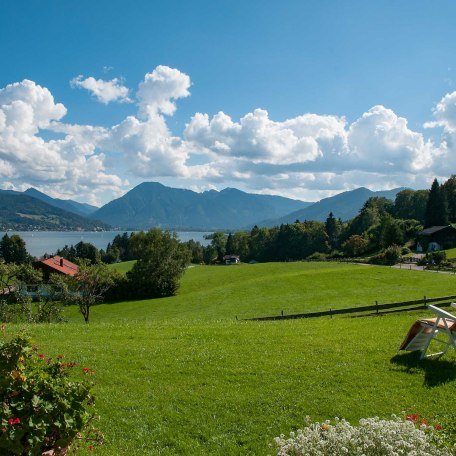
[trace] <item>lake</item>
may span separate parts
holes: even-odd
[[[107,245],[113,240],[116,235],[124,233],[120,231],[89,232],[79,231],[57,232],[51,231],[8,231],[8,235],[17,234],[26,242],[27,251],[33,256],[40,257],[46,253],[51,254],[56,252],[60,248],[62,248],[66,245],[70,246],[82,241],[91,243],[100,249],[106,249]],[[212,234],[212,232],[176,232],[181,241],[187,241],[191,239],[198,241],[204,245],[208,245],[211,241],[204,239],[204,235]],[[0,232],[1,238],[6,232]]]

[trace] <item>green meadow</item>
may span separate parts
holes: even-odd
[[[98,426],[105,435],[106,443],[94,451],[101,455],[172,455],[177,454],[206,455],[273,454],[273,437],[300,427],[307,415],[316,420],[344,417],[355,422],[360,418],[373,416],[388,417],[392,414],[419,413],[429,420],[446,426],[455,420],[454,404],[456,397],[456,355],[448,353],[444,358],[419,362],[414,354],[397,354],[398,346],[413,321],[429,314],[426,310],[377,316],[325,318],[266,322],[242,321],[243,318],[336,308],[366,305],[456,294],[455,276],[383,267],[327,263],[270,263],[238,266],[196,266],[186,270],[178,296],[163,299],[102,304],[93,308],[90,323],[86,326],[75,308],[67,308],[68,323],[27,327],[42,352],[54,356],[59,355],[95,370],[96,402],[100,419]],[[131,264],[115,265],[125,273]],[[10,325],[6,332],[13,333],[19,328]]]

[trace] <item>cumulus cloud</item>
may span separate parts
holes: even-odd
[[[84,79],[81,74],[70,81],[70,85],[75,88],[83,88],[87,90],[100,102],[104,104],[107,104],[111,102],[128,103],[133,102],[129,97],[129,89],[123,85],[121,80],[117,78],[107,81],[100,79],[96,79],[93,77],[88,77]]]
[[[175,100],[190,96],[189,88],[191,84],[190,77],[176,69],[160,65],[155,68],[152,72],[145,75],[144,81],[139,84],[137,95],[139,102],[140,114],[146,117],[153,116],[158,114],[173,115],[176,109]]]
[[[380,105],[372,107],[350,123],[343,117],[308,113],[281,121],[274,120],[265,109],[256,109],[236,119],[221,111],[212,116],[197,112],[188,121],[182,135],[173,134],[168,127],[166,118],[175,114],[177,101],[190,95],[191,79],[186,73],[164,66],[158,66],[146,75],[133,96],[138,105],[130,107],[135,111],[115,125],[105,127],[64,123],[66,107],[55,101],[49,90],[27,80],[7,86],[0,90],[0,176],[12,189],[33,185],[55,196],[77,196],[93,201],[100,195],[117,196],[127,185],[127,177],[136,183],[143,180],[161,180],[172,185],[196,188],[221,188],[225,186],[236,186],[242,189],[313,200],[364,185],[374,190],[399,186],[426,187],[434,176],[445,176],[450,166],[456,166],[456,92],[443,97],[433,110],[433,119],[424,126],[443,128],[441,141],[436,143],[409,127],[407,120],[386,107]],[[104,81],[81,77],[72,80],[75,86],[88,88],[101,102],[124,101],[129,97],[129,90],[118,80]],[[42,130],[51,131],[57,138],[45,140]]]
[[[94,194],[106,190],[117,192],[122,185],[122,181],[118,176],[107,174],[104,168],[104,155],[95,153],[97,135],[82,134],[83,126],[73,127],[74,132],[61,130],[65,135],[62,139],[44,140],[40,135],[41,130],[58,128],[59,122],[66,113],[66,109],[62,103],[55,103],[53,96],[47,88],[42,87],[31,81],[25,80],[18,83],[11,84],[0,90],[0,176],[9,178],[9,187],[20,189],[26,186],[35,186],[45,190],[51,188],[51,193],[59,195],[69,194],[85,198],[92,201],[95,199]],[[89,132],[93,127],[87,127]],[[78,129],[79,134],[75,134]]]

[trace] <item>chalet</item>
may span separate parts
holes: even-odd
[[[416,250],[419,252],[428,251],[428,252],[441,250],[456,247],[456,228],[450,225],[446,226],[435,226],[427,228],[417,233],[417,246]]]
[[[223,262],[225,265],[238,264],[240,263],[240,257],[236,255],[225,255],[223,258]]]
[[[75,264],[59,256],[55,256],[47,259],[40,260],[34,263],[34,267],[43,271],[43,277],[46,282],[49,278],[50,274],[54,273],[67,275],[72,276],[76,275],[78,271],[78,265]]]

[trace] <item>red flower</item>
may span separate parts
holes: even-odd
[[[419,421],[420,417],[420,415],[416,414],[410,414],[406,416],[406,420],[410,421],[414,423],[417,423]]]
[[[10,418],[8,421],[8,425],[11,426],[16,424],[20,424],[21,422],[20,418]]]
[[[84,366],[83,371],[86,374],[94,374],[94,371],[89,368],[85,367]]]
[[[43,354],[38,354],[38,356],[40,359],[44,359],[45,357],[45,355]]]
[[[88,448],[89,451],[93,451],[93,445],[89,445]]]
[[[439,424],[435,424],[434,427],[435,430],[441,430],[442,428],[443,427]]]
[[[428,425],[428,421],[427,421],[423,419],[420,424],[422,425],[426,425],[427,426]]]

